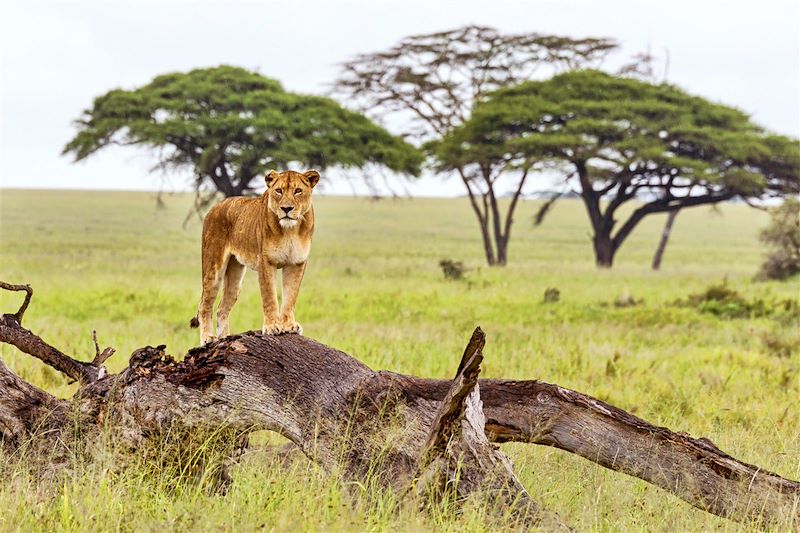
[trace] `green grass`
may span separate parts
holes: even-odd
[[[541,227],[531,226],[536,202],[523,202],[515,219],[508,268],[485,268],[476,225],[466,200],[384,200],[320,197],[315,201],[318,227],[296,314],[307,335],[351,354],[372,367],[431,377],[450,378],[473,328],[478,324],[488,333],[483,376],[546,380],[596,396],[654,423],[708,438],[736,457],[794,479],[800,478],[800,358],[797,320],[775,317],[724,319],[673,303],[726,278],[730,287],[750,298],[773,300],[800,297],[800,282],[752,283],[764,252],[756,237],[768,219],[764,213],[739,205],[725,205],[718,211],[699,208],[680,213],[660,273],[648,268],[664,218],[647,219],[620,251],[614,270],[604,271],[594,268],[586,217],[579,202],[561,201]],[[180,228],[191,201],[183,195],[165,197],[167,209],[157,210],[151,194],[133,193],[2,190],[0,194],[0,280],[32,284],[35,294],[24,323],[47,341],[85,360],[94,355],[91,332],[119,351],[108,363],[113,371],[125,367],[128,353],[139,346],[165,343],[176,357],[197,343],[197,332],[186,325],[196,310],[200,287],[199,222]],[[192,484],[174,492],[141,464],[120,470],[102,462],[76,465],[72,479],[54,484],[27,474],[7,457],[0,486],[0,530],[192,530],[441,530],[494,528],[477,508],[460,515],[427,516],[401,505],[391,495],[363,498],[305,461],[297,461],[287,470],[270,458],[267,447],[255,445],[235,474],[236,480],[228,496],[215,496]],[[559,513],[580,530],[615,531],[739,530],[742,526],[704,513],[645,483],[559,451],[530,445],[503,445],[533,497]],[[2,344],[0,356],[21,377],[63,398],[75,390],[62,375]],[[249,273],[231,319],[232,331],[258,329],[261,319],[256,275]],[[465,281],[445,281],[437,262],[444,257],[462,261],[470,268]],[[610,304],[624,292],[644,301],[643,305],[619,309]],[[22,294],[0,293],[0,311],[15,311]],[[543,304],[543,292],[550,286],[561,290],[559,303]],[[262,436],[262,442],[278,442],[279,438]]]

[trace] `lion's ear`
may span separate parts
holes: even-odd
[[[268,171],[265,177],[265,181],[267,186],[267,188],[269,188],[274,180],[279,176],[279,173],[275,170],[271,170],[269,171]]]
[[[310,170],[304,173],[304,178],[308,179],[310,187],[314,187],[320,179],[320,175],[318,171],[314,170]]]

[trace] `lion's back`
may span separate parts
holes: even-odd
[[[214,247],[227,248],[233,252],[247,253],[254,249],[260,239],[259,231],[264,231],[260,219],[263,215],[260,203],[261,198],[232,197],[224,200],[215,205],[206,215],[203,225],[203,248]]]

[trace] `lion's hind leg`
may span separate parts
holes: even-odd
[[[215,250],[203,249],[203,258],[202,294],[198,312],[198,316],[200,328],[200,341],[201,345],[207,344],[215,339],[213,316],[213,310],[222,280],[227,259],[223,250]]]
[[[224,277],[224,284],[222,297],[217,312],[217,333],[220,338],[225,337],[229,335],[229,315],[240,294],[241,285],[246,269],[233,255],[228,260],[226,271]]]

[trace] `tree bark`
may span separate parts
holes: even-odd
[[[678,213],[677,209],[668,213],[664,228],[652,262],[652,270],[659,270],[660,268],[664,252],[668,243],[673,225]]]
[[[593,242],[596,262],[596,265],[601,268],[612,268],[616,250],[614,243],[609,234],[601,230],[596,230]]]
[[[559,518],[534,503],[517,481],[506,458],[484,441],[531,443],[558,447],[604,466],[643,479],[706,511],[735,520],[800,528],[800,484],[730,457],[705,438],[696,439],[656,426],[590,396],[539,381],[477,380],[484,337],[477,329],[461,361],[454,380],[433,380],[370,369],[347,354],[297,335],[268,336],[252,333],[222,339],[205,347],[192,349],[180,363],[165,354],[163,346],[139,348],[131,356],[128,368],[116,376],[97,372],[97,378],[83,384],[71,401],[57,399],[25,382],[0,363],[0,441],[10,449],[34,441],[64,444],[70,435],[92,435],[92,428],[111,427],[134,449],[151,434],[172,427],[192,431],[218,424],[243,434],[261,429],[279,432],[327,470],[342,468],[348,478],[361,481],[369,479],[404,494],[419,483],[458,490],[458,501],[477,495],[514,507],[521,525],[539,524],[548,529],[565,527]],[[10,329],[17,335],[34,335],[6,318],[0,341],[11,342]],[[70,367],[69,357],[59,352],[52,365],[62,371]],[[463,487],[454,474],[460,467],[467,474]],[[24,349],[35,344],[13,342]]]

